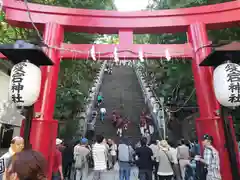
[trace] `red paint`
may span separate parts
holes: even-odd
[[[131,47],[134,42],[133,41],[133,36],[134,38],[133,33],[134,32],[130,29],[122,29],[118,32],[119,38],[119,44],[129,45]]]
[[[200,116],[196,121],[197,131],[199,139],[205,133],[211,134],[215,140],[215,146],[220,151],[221,165],[223,180],[231,180],[230,168],[228,156],[224,147],[224,135],[223,131],[222,120],[216,116],[215,110],[219,109],[219,105],[216,100],[213,92],[212,81],[212,68],[206,67],[199,67],[200,62],[210,53],[210,48],[204,48],[194,53],[197,49],[209,43],[206,30],[236,26],[240,18],[240,4],[238,0],[230,2],[213,5],[190,8],[185,8],[170,10],[129,12],[131,13],[122,12],[94,10],[78,9],[49,6],[29,3],[32,18],[37,27],[42,30],[46,27],[44,32],[46,44],[59,47],[62,46],[69,49],[73,49],[85,52],[79,53],[75,53],[68,51],[62,51],[60,56],[64,59],[70,59],[74,57],[81,59],[91,59],[89,52],[92,46],[89,44],[61,44],[63,39],[63,30],[68,31],[109,34],[119,34],[120,42],[118,45],[95,45],[96,55],[97,59],[112,59],[115,46],[120,51],[119,58],[138,59],[138,53],[141,49],[147,59],[158,59],[165,56],[165,51],[167,48],[171,57],[179,57],[193,59],[192,66],[198,100]],[[50,49],[48,53],[50,57],[56,64],[52,67],[46,67],[42,68],[43,78],[40,97],[35,106],[35,112],[40,113],[40,117],[33,120],[30,138],[34,149],[41,151],[49,161],[49,178],[51,173],[52,157],[52,153],[55,147],[55,141],[57,130],[57,121],[53,120],[54,108],[59,69],[60,57],[59,51]],[[167,44],[161,45],[133,44],[133,33],[167,33],[170,32],[188,32],[189,43],[185,44]],[[24,3],[20,1],[10,0],[4,0],[4,9],[6,13],[6,19],[11,24],[19,27],[32,28]],[[48,22],[57,22],[57,24]],[[127,50],[133,52],[124,52]],[[4,57],[0,55],[0,58]]]
[[[240,3],[237,1],[230,2],[213,5],[190,8],[185,8],[170,10],[149,11],[129,12],[106,11],[100,10],[92,10],[69,8],[49,6],[29,3],[29,9],[31,9],[32,18],[33,20],[39,28],[43,29],[45,23],[52,22],[57,22],[64,27],[65,31],[72,31],[107,34],[117,34],[120,29],[131,29],[134,33],[138,33],[142,34],[147,33],[181,32],[187,31],[189,25],[196,22],[202,22],[206,24],[208,28],[224,28],[228,26],[237,26],[236,22],[239,22],[240,7]],[[10,0],[4,0],[4,6],[7,13],[6,18],[10,23],[14,25],[28,28],[32,28],[24,3],[20,1]]]
[[[57,120],[53,120],[53,116],[55,103],[56,99],[56,92],[58,80],[58,75],[60,64],[60,56],[59,51],[53,49],[49,49],[47,53],[54,63],[54,66],[44,67],[42,69],[42,74],[43,80],[42,80],[40,97],[39,98],[35,105],[35,113],[40,116],[33,120],[30,139],[33,149],[37,150],[43,153],[47,160],[49,165],[48,172],[48,176],[50,180],[52,172],[53,155],[52,153],[54,152],[57,132],[58,124]],[[64,31],[62,26],[55,23],[48,23],[45,28],[44,35],[45,43],[54,46],[58,46],[62,43],[63,39]]]
[[[232,178],[227,150],[224,146],[225,142],[223,124],[222,119],[221,119],[215,115],[216,110],[219,109],[219,104],[218,104],[214,94],[212,82],[212,67],[200,67],[199,65],[204,58],[211,52],[211,48],[202,48],[196,52],[196,56],[192,61],[192,66],[193,74],[195,81],[195,85],[200,116],[196,121],[196,129],[200,143],[204,134],[208,134],[213,136],[214,140],[214,146],[219,150],[221,165],[221,173],[224,180],[231,180]],[[206,26],[202,23],[196,23],[189,26],[188,37],[190,43],[192,43],[193,49],[196,50],[205,45],[209,42],[208,40]]]
[[[55,152],[56,144],[56,138],[58,126],[58,122],[57,120],[49,119],[33,119],[32,121],[32,125],[30,139],[31,144],[33,149],[38,151],[42,153],[46,159],[48,163],[48,180],[51,180],[52,173],[53,159],[53,153]]]

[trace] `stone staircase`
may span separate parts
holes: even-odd
[[[103,79],[103,83],[100,90],[103,94],[104,102],[102,106],[106,108],[107,112],[107,116],[104,122],[105,123],[101,123],[99,119],[98,120],[95,127],[95,134],[103,134],[105,138],[109,138],[114,139],[117,143],[119,139],[116,134],[116,129],[113,127],[111,122],[112,112],[115,109],[121,112],[122,117],[128,117],[131,122],[129,126],[128,131],[123,135],[129,137],[130,141],[134,144],[140,137],[139,126],[139,118],[141,112],[145,106],[144,101],[138,81],[134,71],[131,67],[121,66],[119,67],[114,67],[112,75],[105,74]],[[123,104],[123,108],[121,108],[121,104]]]

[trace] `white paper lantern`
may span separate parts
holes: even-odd
[[[216,98],[220,104],[227,107],[231,107],[240,106],[240,67],[238,64],[232,63],[226,63],[219,66],[214,70],[213,77],[213,82],[214,90],[216,97]]]
[[[11,73],[10,79],[9,90],[9,96],[12,102],[13,102],[18,106],[30,106],[34,104],[37,100],[39,96],[40,91],[41,79],[41,72],[40,68],[33,64],[28,62],[22,62],[13,66]]]
[[[153,105],[153,113],[157,113],[159,110],[159,104],[155,102]]]
[[[153,95],[154,94],[150,91],[147,91],[146,93],[148,98],[152,97]]]
[[[154,97],[151,97],[150,100],[151,105],[153,106],[155,102],[156,102]]]
[[[92,87],[91,91],[94,92],[95,92],[96,88],[97,87]]]
[[[146,89],[146,93],[147,93],[151,90],[150,89],[149,87],[146,87],[145,91]]]

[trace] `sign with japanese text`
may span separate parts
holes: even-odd
[[[214,89],[216,97],[220,104],[227,107],[231,107],[240,106],[240,67],[238,64],[232,63],[226,63],[217,67],[214,71],[213,79]]]
[[[10,79],[9,93],[9,97],[13,103],[14,103],[18,106],[30,106],[34,104],[37,100],[40,92],[41,78],[41,72],[40,68],[39,68],[33,64],[28,62],[23,62],[16,64],[12,69]]]

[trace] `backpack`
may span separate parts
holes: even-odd
[[[202,162],[200,161],[196,161],[196,165],[195,176],[195,180],[206,180],[207,173],[207,169],[206,165]]]
[[[85,159],[84,156],[80,155],[82,154],[79,154],[75,155],[75,159],[74,157],[75,162],[74,167],[77,169],[82,169],[83,168],[85,163]]]
[[[129,154],[131,154],[129,146],[125,144],[119,144],[118,149],[118,160],[121,162],[131,162],[132,160],[131,155]]]
[[[190,164],[187,164],[185,167],[185,176],[184,180],[195,180],[195,176],[194,178],[195,174],[195,167],[194,167],[190,165],[194,162],[190,161]]]

